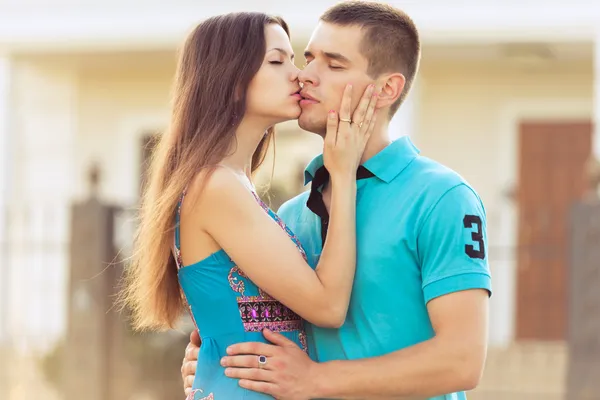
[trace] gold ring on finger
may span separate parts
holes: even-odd
[[[350,119],[345,119],[340,117],[340,121],[346,122],[348,123],[352,123],[352,120]]]

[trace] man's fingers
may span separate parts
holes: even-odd
[[[194,361],[185,361],[182,367],[182,375],[185,376],[191,375],[195,375],[196,371],[197,363]]]
[[[185,355],[185,359],[189,361],[198,360],[199,348],[194,345],[190,343],[186,348]]]
[[[366,89],[356,109],[352,118],[353,122],[358,124],[363,122],[367,113],[368,108],[372,100],[372,96],[374,89],[374,84],[369,84]]]
[[[289,347],[298,348],[297,344],[292,341],[283,335],[279,333],[274,332],[268,329],[264,329],[263,332],[264,337],[270,342],[276,345],[283,347]]]
[[[276,396],[278,387],[276,384],[265,382],[256,381],[241,379],[238,384],[243,388],[250,390],[267,394],[277,398]]]
[[[242,343],[235,344],[227,348],[227,354],[231,356],[234,355],[263,355],[269,357],[274,355],[278,348],[277,346],[267,344],[258,342],[244,342]]]
[[[237,356],[222,357],[221,361],[221,365],[225,367],[250,368],[258,368],[258,356],[254,355],[241,355]],[[269,366],[267,357],[267,364],[265,368]]]
[[[198,330],[196,329],[195,329],[191,332],[190,336],[190,340],[191,344],[192,344],[199,347],[201,346],[201,341]]]
[[[240,379],[246,379],[254,381],[268,382],[272,381],[274,377],[272,371],[264,369],[254,368],[225,368],[225,375],[231,378]]]
[[[184,388],[186,395],[189,395],[189,392],[192,390],[194,381],[194,376],[187,376],[184,380]]]

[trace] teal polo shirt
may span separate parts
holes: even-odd
[[[433,337],[434,333],[426,306],[430,300],[454,292],[472,289],[485,289],[492,293],[487,250],[486,219],[484,207],[478,195],[460,175],[439,163],[422,156],[408,137],[402,137],[365,162],[364,166],[375,176],[357,181],[357,268],[346,321],[340,329],[325,329],[307,323],[310,354],[320,362],[381,356],[420,343]],[[312,266],[316,265],[322,250],[320,218],[305,206],[310,192],[304,192],[282,205],[278,213],[302,243]],[[309,164],[305,171],[305,185],[311,181],[317,169],[324,164],[321,154]],[[447,400],[466,399],[464,392],[434,398]]]

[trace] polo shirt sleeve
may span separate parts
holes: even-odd
[[[454,292],[475,289],[485,289],[491,294],[491,283],[488,256],[486,224],[486,218],[483,204],[475,192],[467,184],[460,184],[445,192],[429,212],[424,221],[417,238],[417,248],[421,266],[422,286],[426,303],[435,298]]]

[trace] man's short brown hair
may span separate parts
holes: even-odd
[[[395,113],[408,94],[418,69],[421,51],[419,35],[416,27],[411,18],[404,12],[389,5],[375,2],[351,1],[345,1],[330,8],[319,18],[324,22],[344,26],[358,26],[363,28],[365,32],[359,49],[369,62],[368,73],[373,79],[384,73],[400,72],[404,75],[406,82],[402,93],[398,100],[391,106],[390,117]]]

